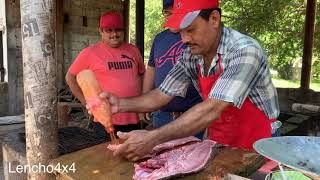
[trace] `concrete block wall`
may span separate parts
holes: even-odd
[[[68,15],[69,21],[64,24],[64,67],[65,73],[80,51],[84,48],[99,41],[100,37],[98,31],[99,17],[103,12],[110,11],[115,11],[122,12],[123,9],[121,0],[63,0],[63,8],[64,14]],[[0,93],[1,98],[0,103],[0,116],[4,114],[7,115],[15,115],[23,113],[24,109],[23,86],[23,71],[22,54],[21,31],[20,2],[19,0],[5,0],[7,28],[8,35],[7,39],[8,45],[7,53],[8,51],[8,80],[6,88],[8,93],[4,94]],[[87,21],[87,26],[83,26],[83,17],[86,17]],[[7,97],[6,101],[1,97]]]
[[[23,73],[22,50],[21,28],[20,5],[20,0],[6,0],[5,3],[7,11],[6,10],[7,31],[8,35],[7,37],[8,67],[7,71],[8,71],[8,101],[7,107],[8,107],[7,111],[8,115],[13,115],[22,114],[24,110],[23,86]]]
[[[8,100],[8,83],[6,82],[0,82],[0,117],[2,116],[6,116],[7,114],[8,108],[7,104]]]
[[[122,12],[123,9],[121,0],[64,0],[63,5],[65,17],[68,16],[68,22],[64,22],[64,65],[65,73],[67,72],[70,66],[77,56],[82,49],[90,45],[94,44],[100,40],[100,36],[98,30],[99,22],[99,18],[101,14],[107,11],[113,11]],[[86,17],[87,21],[87,26],[83,26],[83,18]]]
[[[320,92],[316,92],[312,90],[302,91],[300,89],[294,88],[277,88],[278,95],[279,99],[280,106],[280,110],[283,111],[289,112],[293,110],[291,108],[293,103],[302,103],[307,104],[320,105]]]

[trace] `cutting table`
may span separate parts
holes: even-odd
[[[111,151],[107,149],[108,143],[104,143],[72,153],[61,156],[50,163],[54,165],[60,164],[60,166],[69,167],[74,163],[75,172],[65,170],[60,172],[56,171],[55,172],[57,179],[62,180],[68,179],[69,180],[87,180],[91,179],[100,180],[125,180],[132,179],[134,170],[133,163],[121,158],[113,156]],[[262,165],[264,161],[263,157],[254,152],[241,149],[224,147],[226,148],[221,149],[215,157],[211,159],[209,163],[205,169],[198,173],[186,176],[180,179],[194,180],[216,179],[230,173],[246,177],[253,173],[255,171]]]

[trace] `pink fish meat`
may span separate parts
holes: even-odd
[[[138,180],[151,180],[165,179],[178,176],[194,173],[201,171],[205,166],[213,154],[213,148],[216,142],[209,140],[205,140],[205,141],[193,143],[194,144],[187,144],[182,146],[159,154],[143,162],[137,163],[134,165],[135,169],[133,179]]]
[[[194,173],[201,171],[206,165],[210,158],[215,155],[213,148],[216,144],[216,142],[209,140],[200,141],[200,140],[192,136],[190,137],[173,140],[159,145],[153,148],[152,152],[143,158],[150,158],[140,163],[134,163],[135,170],[134,174],[133,179],[138,180],[148,180],[167,179],[173,177]],[[120,145],[108,145],[108,149],[114,151]]]

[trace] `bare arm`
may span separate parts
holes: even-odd
[[[198,104],[190,109],[181,116],[176,120],[158,129],[151,131],[134,131],[127,133],[118,133],[119,137],[126,140],[117,151],[114,152],[114,155],[119,155],[124,156],[130,160],[135,161],[150,151],[155,146],[161,143],[174,139],[189,136],[201,131],[206,128],[214,121],[218,118],[225,108],[231,104],[225,101],[217,100],[212,100],[207,100],[203,102]]]
[[[212,122],[219,118],[219,117],[225,108],[231,104],[221,100],[210,99],[198,104],[190,109],[181,116],[176,120],[160,128],[153,131],[153,135],[158,138],[156,138],[159,143],[165,142],[173,139],[180,138],[192,135],[197,133],[203,130],[209,126]]]
[[[140,90],[139,95],[143,93],[142,91],[143,87],[143,81],[145,76],[145,72],[144,74],[140,75],[137,76],[139,85],[140,86]]]
[[[155,69],[154,67],[148,65],[144,74],[142,90],[142,94],[146,93],[154,89],[155,87],[154,83]],[[141,121],[142,120],[148,123],[151,123],[149,122],[151,119],[151,112],[148,112],[144,113],[139,113],[139,117]]]
[[[163,106],[167,104],[171,101],[173,97],[167,95],[160,91],[156,89],[137,97],[128,98],[124,98],[119,100],[118,108],[118,112],[151,112],[159,109]]]
[[[72,93],[76,98],[80,100],[81,104],[86,105],[86,102],[83,94],[76,80],[76,76],[72,75],[71,73],[67,72],[65,79],[68,85],[69,86]]]
[[[145,93],[150,91],[154,89],[155,87],[154,81],[155,73],[155,68],[150,66],[147,66],[147,68],[144,76],[143,83],[142,93]]]

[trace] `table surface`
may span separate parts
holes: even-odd
[[[113,156],[111,151],[107,149],[108,143],[104,143],[92,147],[68,154],[59,157],[50,162],[54,166],[58,164],[69,168],[74,163],[76,171],[74,172],[69,171],[57,172],[56,170],[57,179],[86,180],[92,179],[99,180],[111,179],[122,180],[132,179],[134,170],[133,163],[121,158]],[[198,173],[183,177],[182,179],[195,180],[211,179],[217,176],[222,177],[230,173],[242,176],[248,176],[259,168],[262,164],[264,162],[263,157],[254,152],[242,149],[226,147],[220,150],[215,157],[211,159],[205,169]]]

